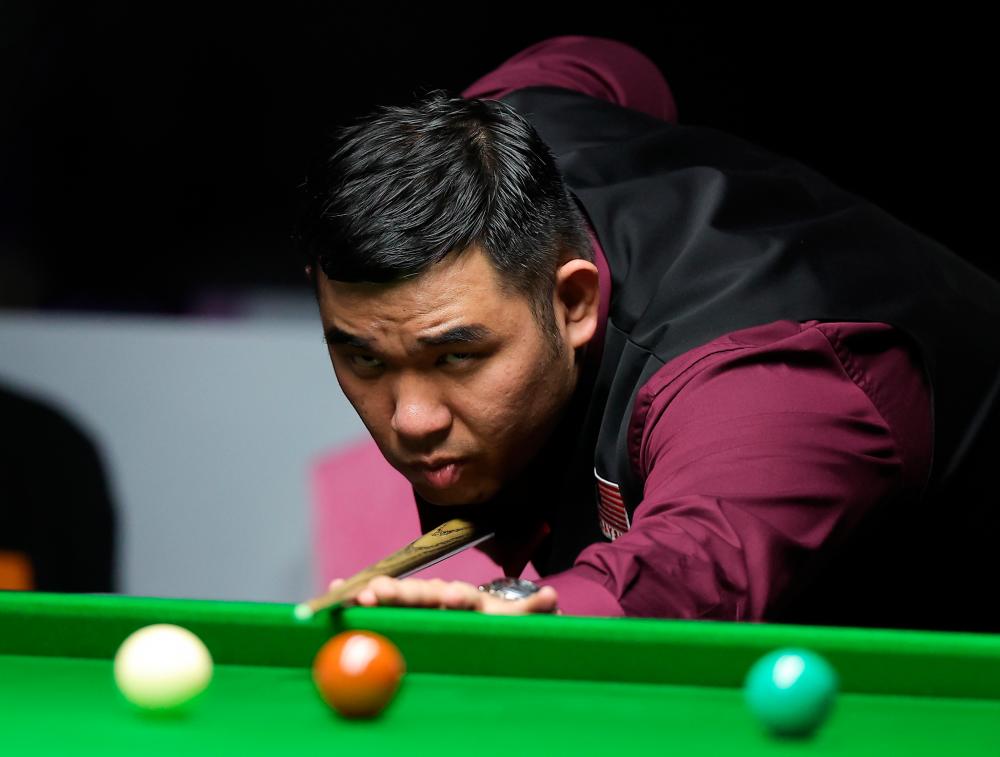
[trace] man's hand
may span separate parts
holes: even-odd
[[[358,605],[370,607],[379,606],[401,606],[410,607],[473,610],[489,614],[516,615],[534,613],[558,613],[557,607],[558,597],[554,587],[542,587],[540,591],[524,599],[508,600],[480,591],[474,585],[458,581],[447,582],[440,579],[394,579],[387,576],[377,576],[369,581],[366,587],[359,592],[355,600]],[[340,584],[344,579],[337,579],[329,585],[331,589]]]

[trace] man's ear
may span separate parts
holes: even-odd
[[[554,303],[557,319],[565,331],[569,348],[574,350],[585,345],[592,339],[597,328],[600,297],[598,269],[592,262],[577,258],[565,262],[557,268],[554,292]]]

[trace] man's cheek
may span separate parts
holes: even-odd
[[[373,391],[369,387],[360,386],[349,380],[341,385],[345,395],[367,426],[371,429],[379,427],[387,428],[391,422],[392,408],[378,393]]]
[[[388,448],[391,435],[391,417],[380,411],[375,403],[347,394],[348,399],[355,409],[359,417],[373,438],[385,454]]]

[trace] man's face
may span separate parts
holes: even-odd
[[[559,413],[573,392],[576,380],[571,340],[562,326],[557,351],[544,336],[525,297],[504,292],[494,269],[482,251],[475,248],[459,256],[450,256],[413,279],[386,285],[335,282],[317,271],[318,301],[333,365],[339,383],[389,462],[402,473],[424,499],[439,505],[473,504],[489,499],[536,454],[558,421]]]

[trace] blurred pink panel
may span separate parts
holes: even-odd
[[[311,473],[314,539],[319,586],[322,591],[332,579],[351,575],[406,545],[421,535],[411,485],[386,462],[374,442],[367,439],[321,458],[314,464]],[[468,550],[417,573],[416,577],[466,581],[477,584],[502,576],[504,572],[476,548]],[[538,577],[530,564],[522,576],[529,579]]]

